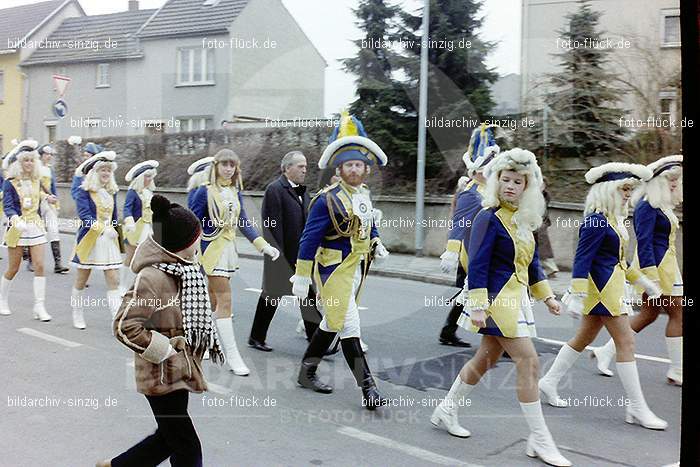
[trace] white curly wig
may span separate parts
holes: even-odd
[[[118,186],[115,179],[114,172],[117,167],[117,163],[115,161],[116,155],[113,151],[105,151],[93,156],[84,162],[91,162],[96,159],[99,159],[92,166],[85,177],[81,185],[84,190],[96,192],[103,188],[111,194],[115,194],[118,190]],[[111,176],[107,183],[101,183],[98,170],[103,167],[109,167],[111,171]]]
[[[22,161],[29,158],[34,160],[34,168],[30,178],[37,179],[41,176],[41,166],[39,154],[37,153],[38,143],[34,140],[26,140],[19,142],[12,140],[15,146],[3,161],[3,168],[7,171],[6,178],[17,178],[21,177],[23,171],[21,165]]]
[[[646,166],[652,171],[652,178],[645,183],[641,184],[634,194],[632,200],[633,206],[642,199],[646,199],[652,207],[661,209],[674,224],[678,225],[678,218],[672,210],[683,202],[683,184],[682,179],[683,169],[682,167],[683,155],[673,155],[664,157]],[[670,179],[677,178],[678,182],[677,188],[672,192],[670,188]]]
[[[514,148],[497,155],[484,169],[484,175],[487,179],[484,197],[481,205],[485,208],[493,208],[502,205],[499,196],[499,178],[502,172],[506,170],[525,175],[526,185],[518,203],[518,209],[511,220],[517,225],[519,234],[527,235],[541,226],[545,208],[545,201],[542,191],[543,177],[535,156],[532,152],[519,148]]]
[[[586,182],[593,185],[589,191],[585,201],[584,216],[596,212],[613,217],[627,217],[630,204],[625,203],[619,190],[621,186],[628,185],[637,186],[651,178],[652,172],[645,165],[619,162],[611,162],[590,169],[585,175]]]

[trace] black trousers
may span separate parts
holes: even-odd
[[[265,342],[267,334],[270,324],[278,306],[282,300],[293,300],[293,298],[270,295],[263,291],[259,298],[250,334],[250,338],[260,342]],[[321,321],[322,317],[316,306],[316,294],[314,288],[310,287],[307,299],[301,300],[300,307],[301,313],[305,328],[307,339],[310,340]]]
[[[123,453],[111,460],[112,467],[155,467],[169,458],[172,467],[202,467],[202,461],[201,444],[187,410],[189,394],[188,390],[180,390],[159,396],[146,396],[156,419],[157,431]]]

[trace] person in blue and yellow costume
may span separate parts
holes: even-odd
[[[237,347],[232,321],[231,276],[239,267],[238,253],[236,246],[236,227],[259,251],[275,260],[279,257],[279,251],[264,240],[245,211],[241,192],[242,188],[241,164],[239,156],[230,149],[222,149],[215,154],[212,162],[205,170],[208,182],[197,189],[193,196],[190,208],[201,221],[203,229],[201,244],[202,253],[201,262],[208,279],[210,294],[215,297],[216,324],[229,367],[236,375],[246,376],[251,372],[243,360]]]
[[[41,206],[41,216],[45,223],[47,232],[47,239],[50,243],[54,261],[54,273],[62,274],[66,273],[70,270],[62,264],[58,220],[58,215],[60,208],[58,201],[54,204],[48,203],[45,199]],[[38,148],[41,164],[40,168],[42,189],[45,193],[58,196],[56,184],[56,179],[53,167],[53,160],[55,153],[53,146],[49,144],[45,144]]]
[[[117,230],[117,210],[116,194],[118,190],[114,175],[117,165],[114,161],[117,155],[112,151],[103,151],[85,160],[78,168],[85,177],[76,193],[76,208],[80,221],[73,258],[71,264],[77,272],[71,297],[73,324],[77,329],[85,329],[83,309],[83,290],[92,270],[103,270],[107,288],[106,298],[113,320],[121,303],[121,297],[119,289],[119,269],[122,263]]]
[[[123,211],[123,222],[125,257],[121,270],[122,271],[120,281],[121,291],[125,292],[129,286],[130,264],[137,246],[153,232],[152,225],[152,213],[150,202],[156,188],[155,179],[159,162],[154,160],[149,160],[138,163],[129,170],[125,176],[125,181],[130,184],[126,196]]]
[[[445,273],[450,273],[457,269],[456,282],[455,286],[462,290],[465,281],[468,261],[467,251],[472,223],[476,214],[480,211],[486,180],[483,174],[484,167],[501,151],[495,140],[498,126],[483,124],[472,132],[467,152],[463,155],[463,160],[467,168],[469,178],[463,188],[459,186],[453,209],[452,218],[448,234],[448,240],[445,252],[441,256],[441,270]],[[440,333],[439,340],[441,344],[462,347],[472,347],[469,343],[462,340],[457,336],[458,320],[462,313],[463,305],[455,302],[451,309]]]
[[[194,162],[188,167],[187,171],[190,176],[188,180],[187,189],[188,196],[187,197],[188,208],[192,209],[192,202],[195,194],[198,188],[208,182],[207,178],[208,174],[205,170],[215,159],[211,156],[207,156]]]
[[[80,192],[81,186],[83,182],[85,175],[80,169],[83,163],[90,158],[104,151],[104,147],[93,142],[89,142],[81,149],[80,154],[81,162],[75,172],[71,184],[70,192],[73,199],[76,200],[76,198]],[[74,145],[80,145],[82,141],[81,137],[73,136],[68,139],[69,144]]]
[[[682,176],[682,155],[674,155],[661,158],[647,166],[652,172],[652,178],[641,186],[633,195],[632,202],[635,206],[634,213],[634,229],[637,241],[636,252],[633,265],[640,268],[644,275],[659,286],[662,294],[659,299],[651,299],[645,292],[642,297],[641,312],[629,320],[632,330],[637,333],[656,320],[660,312],[665,310],[668,315],[665,337],[668,353],[671,363],[666,375],[668,384],[681,386],[683,378],[682,365],[683,327],[681,298],[683,294],[683,281],[676,254],[676,234],[679,227],[679,221],[673,210],[683,201]],[[592,349],[600,373],[607,376],[613,376],[612,370],[607,369],[615,355],[614,339],[610,339],[606,345]]]
[[[368,137],[361,122],[343,111],[339,124],[334,130],[319,162],[319,168],[334,167],[341,180],[323,189],[310,203],[309,213],[300,242],[295,274],[290,280],[293,284],[292,293],[301,300],[307,300],[313,276],[317,292],[317,305],[324,315],[319,327],[315,332],[303,357],[298,379],[300,386],[322,393],[332,393],[332,388],[317,379],[316,372],[319,363],[338,332],[341,342],[341,348],[358,386],[362,389],[363,405],[370,411],[387,402],[379,394],[361,346],[360,323],[357,301],[372,259],[386,257],[389,253],[382,244],[374,220],[374,214],[367,187],[363,182],[369,174],[371,165],[386,165],[387,157],[378,145]]]
[[[45,200],[52,204],[58,203],[56,196],[42,192],[40,177],[40,162],[37,150],[38,142],[31,140],[27,140],[19,143],[2,161],[7,177],[3,185],[3,201],[4,211],[9,220],[9,224],[4,239],[9,254],[8,269],[0,280],[0,314],[5,315],[11,314],[8,302],[8,295],[10,286],[18,271],[22,258],[23,247],[28,247],[30,255],[35,263],[33,284],[34,300],[33,312],[34,318],[43,321],[50,321],[51,317],[44,307],[45,298],[46,280],[44,270],[44,245],[47,241],[45,228],[39,213],[41,203]]]
[[[584,349],[593,342],[604,326],[613,338],[617,351],[617,370],[630,403],[626,410],[625,422],[639,424],[649,429],[664,430],[668,424],[649,409],[642,392],[634,352],[635,340],[629,324],[628,314],[631,310],[626,292],[626,280],[643,288],[650,297],[658,297],[660,289],[635,266],[628,266],[626,258],[629,236],[626,224],[630,199],[635,188],[641,183],[650,179],[653,173],[647,167],[637,164],[612,162],[590,169],[584,177],[592,186],[586,198],[583,221],[579,229],[579,238],[573,265],[571,286],[563,301],[575,316],[582,314],[581,324],[575,336],[563,345],[548,372],[539,382],[539,386],[551,406],[565,407],[569,404],[558,396],[557,387],[560,380],[571,367]]]
[[[463,399],[471,393],[483,376],[498,360],[506,350],[515,364],[517,374],[517,396],[522,412],[530,430],[526,451],[527,456],[536,457],[551,465],[560,466],[572,465],[558,450],[543,417],[537,384],[539,369],[538,356],[531,339],[536,336],[531,298],[544,301],[550,313],[558,315],[561,308],[552,291],[541,268],[533,232],[541,225],[544,212],[544,199],[542,193],[542,175],[534,154],[519,147],[501,153],[488,164],[484,172],[487,179],[482,207],[473,222],[468,249],[469,259],[467,280],[460,300],[464,305],[464,311],[459,320],[460,325],[483,336],[477,354],[463,366],[445,398],[433,412],[430,421],[435,426],[444,425],[450,435],[463,438],[470,437],[470,432],[458,424],[458,407],[465,404]]]

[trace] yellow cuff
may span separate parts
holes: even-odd
[[[487,309],[489,305],[488,300],[488,289],[484,288],[478,289],[472,289],[468,291],[468,297],[467,304],[468,308],[483,309]]]
[[[298,276],[310,278],[313,267],[313,260],[304,260],[298,259],[296,265],[296,270],[295,274]]]
[[[571,292],[577,294],[588,294],[588,278],[574,278],[571,282]]]
[[[461,244],[460,240],[452,239],[447,241],[446,251],[458,253],[461,249]]]
[[[653,281],[660,281],[660,277],[658,272],[658,268],[655,266],[649,266],[651,267],[642,268],[641,271],[646,277]]]
[[[633,283],[637,282],[642,275],[642,273],[638,268],[634,267],[629,267],[625,272],[626,279],[631,283]]]
[[[547,280],[543,280],[541,281],[529,286],[531,294],[535,300],[543,300],[548,297],[553,296],[554,294]]]
[[[262,252],[263,248],[268,245],[268,243],[262,236],[258,237],[252,242],[255,247],[258,251],[258,252]]]

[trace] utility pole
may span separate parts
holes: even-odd
[[[425,169],[426,149],[426,127],[425,125],[427,116],[428,66],[429,13],[430,7],[430,0],[424,0],[422,28],[421,48],[419,110],[419,123],[417,157],[416,198],[416,209],[415,214],[416,220],[415,243],[415,252],[416,256],[423,256],[424,236],[423,224],[424,220]]]

